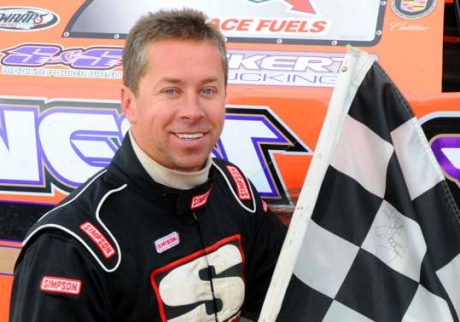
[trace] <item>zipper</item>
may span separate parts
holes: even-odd
[[[206,249],[206,245],[203,238],[202,228],[201,223],[198,217],[194,211],[193,214],[192,212],[193,217],[197,223],[200,240],[202,244],[203,249],[205,253],[205,257],[207,264],[207,271],[209,278],[209,280],[213,302],[213,307],[215,319],[216,322],[218,322],[217,314],[218,310],[217,299],[216,299],[214,287],[213,282],[213,270],[209,264],[207,254],[208,256]]]

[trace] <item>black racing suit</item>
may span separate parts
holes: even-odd
[[[253,318],[259,313],[287,229],[266,207],[251,184],[237,167],[223,160],[213,159],[208,182],[190,190],[173,189],[154,182],[141,165],[132,148],[128,135],[107,168],[91,178],[40,220],[29,232],[24,241],[24,246],[16,264],[9,321],[22,322],[83,321],[87,322],[208,321],[237,321],[240,314]]]

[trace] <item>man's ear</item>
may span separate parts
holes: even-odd
[[[136,101],[134,93],[127,87],[123,85],[121,89],[121,104],[122,110],[127,119],[131,124],[136,122]]]

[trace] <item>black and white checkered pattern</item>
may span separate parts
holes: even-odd
[[[339,84],[335,89],[330,108],[339,105],[345,110],[341,117],[328,112],[313,161],[292,220],[290,229],[259,321],[322,321],[331,322],[346,321],[355,322],[380,321],[391,322],[400,321],[409,322],[460,321],[460,217],[458,209],[418,122],[406,101],[379,65],[363,52],[350,47],[344,66],[349,69],[339,76]],[[309,214],[308,193],[318,196]],[[315,183],[309,184],[309,180],[320,181],[314,193]],[[303,232],[300,220],[306,221]],[[320,179],[310,172],[316,170]]]

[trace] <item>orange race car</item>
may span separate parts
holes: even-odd
[[[168,0],[131,2],[127,11],[124,0],[81,0],[63,3],[50,0],[4,0],[0,6],[0,217],[0,321],[7,321],[13,267],[25,232],[39,217],[90,176],[108,164],[129,127],[121,112],[118,99],[121,82],[121,57],[124,38],[131,25],[142,12],[162,7],[189,6],[204,10],[227,37],[229,68],[226,127],[213,153],[214,157],[227,159],[239,165],[249,177],[270,207],[288,224],[309,167],[328,106],[348,44],[361,48],[376,58],[410,103],[421,124],[456,199],[460,201],[460,6],[459,0],[334,0],[229,0],[175,1],[173,6]]]

